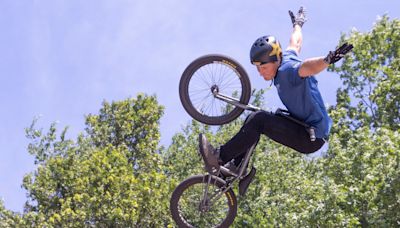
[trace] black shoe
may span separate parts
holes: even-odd
[[[242,196],[244,196],[250,184],[254,178],[254,177],[256,173],[256,170],[253,166],[251,170],[241,181],[240,179],[239,186],[239,194]]]
[[[219,151],[212,147],[212,145],[207,141],[206,137],[202,134],[200,134],[199,137],[199,150],[205,163],[205,167],[208,172],[211,173],[215,173],[219,170],[220,166]]]

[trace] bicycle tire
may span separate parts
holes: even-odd
[[[182,74],[179,85],[179,93],[181,102],[184,108],[192,118],[202,123],[210,125],[222,125],[230,122],[236,119],[245,110],[240,108],[219,100],[213,96],[212,88],[217,88],[222,93],[229,96],[237,96],[241,104],[248,104],[251,93],[251,87],[249,78],[243,67],[235,60],[227,56],[216,54],[211,54],[200,57],[189,64]],[[195,96],[200,96],[201,105],[197,104],[199,98]],[[212,103],[210,106],[204,104],[208,101]],[[215,113],[205,113],[209,110]],[[198,81],[200,86],[194,84]]]
[[[170,204],[170,209],[172,216],[178,227],[229,227],[233,222],[237,213],[237,202],[236,197],[232,189],[228,190],[218,201],[219,205],[214,205],[212,209],[216,208],[220,209],[221,208],[227,210],[225,215],[222,216],[221,222],[216,222],[217,218],[216,218],[219,214],[212,210],[207,212],[212,215],[208,216],[201,213],[205,213],[200,210],[200,205],[204,189],[203,184],[208,182],[209,175],[197,175],[188,178],[179,184],[175,189],[171,197]],[[209,185],[216,188],[217,191],[221,190],[225,184],[223,180],[215,176],[211,176],[212,180]],[[186,206],[190,203],[193,207],[188,213]],[[186,195],[192,196],[191,194],[199,197],[185,199]],[[195,198],[199,202],[194,202]],[[214,222],[217,224],[209,224]],[[194,186],[199,185],[201,186]]]

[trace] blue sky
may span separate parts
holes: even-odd
[[[73,138],[84,129],[84,115],[97,112],[103,100],[113,101],[133,97],[140,92],[157,95],[160,103],[166,107],[165,114],[161,120],[161,144],[168,146],[173,134],[179,131],[190,119],[181,106],[178,94],[178,84],[181,73],[192,60],[204,54],[219,53],[230,56],[241,62],[251,77],[253,88],[268,88],[269,83],[264,82],[249,62],[249,49],[254,39],[266,34],[273,34],[279,39],[283,47],[287,46],[292,28],[287,10],[297,11],[301,4],[307,8],[309,20],[303,28],[304,40],[301,58],[324,55],[337,45],[341,33],[355,28],[363,32],[370,30],[378,15],[388,14],[391,19],[400,17],[400,1],[345,0],[327,1],[314,0],[292,1],[280,1],[184,0],[155,0],[151,1],[125,0],[86,0],[1,0],[0,27],[2,32],[0,38],[0,125],[0,151],[2,158],[0,162],[0,196],[9,210],[22,211],[26,193],[21,187],[23,176],[34,169],[33,160],[26,150],[28,144],[23,130],[30,125],[35,116],[41,116],[38,125],[46,130],[51,122],[57,121],[59,128],[69,126],[69,137]],[[324,72],[317,76],[321,92],[327,104],[335,104],[335,92],[341,83],[338,75]],[[274,88],[265,94],[269,107],[282,106]]]

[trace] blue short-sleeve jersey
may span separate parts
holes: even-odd
[[[278,69],[277,75],[274,79],[274,84],[276,87],[280,98],[290,113],[296,118],[314,127],[317,138],[327,138],[329,134],[332,123],[332,121],[328,115],[321,95],[318,88],[318,81],[312,76],[304,78],[300,77],[298,71],[302,62],[297,56],[296,52],[293,50],[288,50],[283,52],[283,56],[281,65]]]

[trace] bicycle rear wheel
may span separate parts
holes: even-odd
[[[232,224],[236,216],[237,210],[237,204],[236,197],[231,189],[224,193],[222,193],[224,182],[223,180],[214,176],[211,176],[211,181],[207,186],[209,175],[198,175],[190,177],[178,185],[172,195],[170,202],[170,208],[173,219],[179,227],[227,227]],[[207,187],[208,194],[204,194]]]
[[[251,87],[248,75],[242,66],[236,61],[229,57],[215,54],[203,56],[190,63],[183,73],[180,80],[179,89],[180,99],[183,106],[190,116],[200,122],[211,125],[220,125],[228,123],[237,118],[244,110],[241,108],[237,107],[215,98],[212,91],[216,89],[218,93],[237,98],[243,104],[248,104],[251,93]]]

